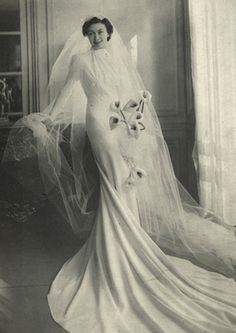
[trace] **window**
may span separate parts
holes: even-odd
[[[0,5],[0,122],[19,119],[24,113],[27,113],[27,104],[26,78],[27,72],[24,62],[28,57],[23,53],[26,52],[26,35],[24,17],[25,19],[24,7],[22,4],[22,0],[1,0]]]

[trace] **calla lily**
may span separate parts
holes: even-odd
[[[135,119],[139,121],[141,121],[143,118],[143,113],[139,112],[138,111],[135,115]]]
[[[133,170],[135,171],[138,178],[142,178],[147,176],[146,170],[145,172],[143,169],[142,169],[138,167],[137,167]]]
[[[140,127],[137,121],[135,120],[133,121],[128,123],[128,128],[129,134],[137,139],[138,139],[138,138],[140,134]]]
[[[134,99],[133,101],[132,99],[128,101],[125,105],[123,109],[123,111],[133,111],[135,107],[136,108],[138,105],[138,104]]]
[[[109,119],[109,123],[111,131],[112,130],[117,127],[120,123],[120,119],[119,116],[111,116]]]
[[[142,100],[144,103],[149,103],[151,100],[152,96],[149,91],[145,90],[143,90],[139,92]]]
[[[131,170],[130,174],[127,180],[126,179],[126,184],[127,186],[138,185],[142,179],[143,178],[147,176],[147,173],[142,169],[138,167],[133,167]]]
[[[131,114],[129,117],[128,122],[138,121],[138,122],[142,121],[142,120],[144,116],[142,112],[141,111],[137,111],[132,113]]]
[[[111,102],[110,108],[112,111],[119,112],[121,108],[121,104],[120,101],[116,101],[112,103]]]

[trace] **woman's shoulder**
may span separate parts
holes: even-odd
[[[70,68],[70,72],[72,76],[78,78],[76,79],[81,79],[83,74],[83,73],[88,72],[90,71],[91,65],[91,52],[89,51],[79,54],[76,54],[72,56]]]
[[[91,51],[89,50],[81,54],[75,54],[72,58],[72,62],[76,65],[81,66],[79,67],[83,66],[83,65],[88,63],[91,58]]]

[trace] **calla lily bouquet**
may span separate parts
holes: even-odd
[[[140,98],[138,102],[132,99],[127,102],[123,108],[121,106],[121,102],[117,101],[111,104],[110,108],[112,112],[109,121],[111,131],[112,130],[122,123],[123,123],[127,126],[128,132],[132,137],[138,138],[140,134],[140,131],[145,130],[145,126],[143,122],[144,114],[145,104],[149,103],[151,99],[151,94],[147,91],[140,91]]]

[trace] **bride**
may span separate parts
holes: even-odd
[[[27,152],[13,148],[16,132],[12,132],[5,155],[5,161],[12,155],[19,160],[37,153],[43,181],[50,197],[67,212],[67,217],[76,233],[90,229],[89,238],[77,254],[66,262],[51,285],[48,300],[53,318],[67,331],[73,333],[134,333],[165,333],[236,332],[236,241],[234,231],[218,217],[198,206],[175,178],[168,152],[151,99],[151,95],[146,89],[118,33],[107,18],[99,16],[89,18],[83,23],[82,31],[76,31],[67,42],[52,71],[51,83],[64,83],[60,93],[44,112],[27,116],[14,128],[18,132],[22,124],[33,132],[33,140],[29,140],[29,134],[23,138],[28,141]]]

